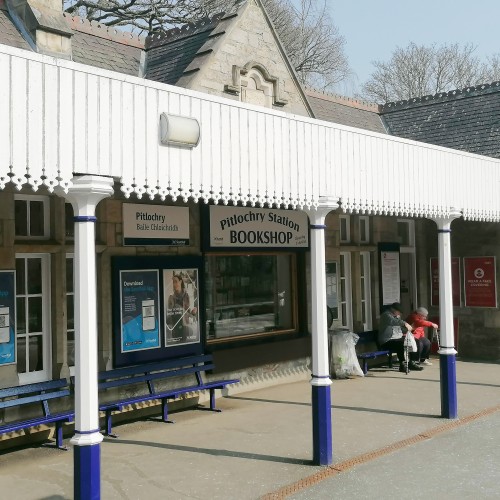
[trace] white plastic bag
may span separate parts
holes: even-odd
[[[405,336],[404,342],[404,346],[408,348],[408,352],[417,352],[417,346],[416,341],[412,333],[408,331]]]
[[[358,376],[363,377],[364,375],[360,366],[355,350],[355,346],[359,338],[356,334],[347,330],[334,330],[329,332],[330,362],[330,374],[338,379],[347,378],[351,376]]]

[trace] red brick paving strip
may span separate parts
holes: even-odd
[[[384,447],[326,467],[322,470],[316,473],[261,497],[261,500],[281,500],[299,491],[315,485],[323,480],[336,475],[352,468],[356,466],[391,453],[398,450],[428,439],[437,435],[454,429],[494,413],[500,410],[500,405],[497,405],[460,419],[454,420],[409,438],[405,439]]]

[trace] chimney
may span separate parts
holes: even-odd
[[[15,24],[24,37],[34,50],[40,53],[60,58],[71,59],[72,55],[71,46],[71,39],[73,32],[69,27],[63,15],[62,6],[62,0],[6,0],[7,9]]]

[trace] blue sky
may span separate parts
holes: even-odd
[[[352,95],[369,76],[373,69],[372,60],[389,60],[392,52],[397,46],[405,47],[411,42],[425,45],[451,43],[472,43],[477,46],[476,54],[482,59],[500,52],[500,0],[467,1],[463,0],[421,0],[414,2],[391,0],[325,0],[334,23],[346,40],[345,51],[352,69],[357,74],[352,83],[338,89],[339,93]]]

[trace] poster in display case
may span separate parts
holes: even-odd
[[[165,347],[195,343],[200,342],[199,299],[198,292],[199,288],[198,281],[198,269],[193,268],[189,269],[163,269],[163,285],[164,293],[166,298],[164,302],[165,308]]]
[[[5,271],[0,271],[0,365],[16,364],[16,302],[15,279],[15,270],[7,270]]]

